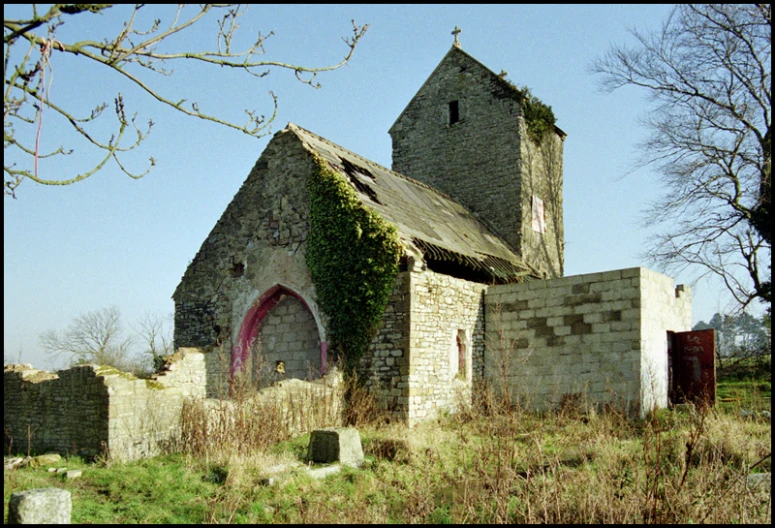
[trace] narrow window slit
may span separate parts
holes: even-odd
[[[459,101],[453,101],[449,103],[449,113],[450,125],[457,123],[460,119],[459,112]]]

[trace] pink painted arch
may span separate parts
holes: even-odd
[[[281,285],[277,284],[269,289],[257,299],[245,315],[239,330],[237,346],[233,347],[231,371],[232,378],[236,372],[238,372],[247,361],[251,346],[257,337],[262,322],[269,312],[274,308],[284,295],[289,295],[299,300],[309,312],[313,313],[308,304],[301,295]],[[327,344],[321,331],[321,369],[323,375],[326,371],[327,349]]]

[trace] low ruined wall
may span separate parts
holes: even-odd
[[[491,286],[485,295],[487,342],[485,354],[486,376],[500,385],[507,384],[512,393],[534,408],[543,409],[561,404],[564,399],[583,398],[596,404],[613,403],[634,412],[649,408],[654,402],[663,407],[667,402],[667,331],[689,330],[691,322],[691,298],[685,286],[674,287],[672,279],[644,268],[627,269],[518,284]]]
[[[104,381],[109,391],[109,439],[108,446],[110,459],[133,460],[153,456],[174,449],[180,430],[180,415],[185,400],[205,397],[205,366],[203,353],[196,348],[178,349],[161,372],[148,380],[134,379],[116,370],[111,373],[103,371]]]
[[[31,365],[9,365],[4,368],[4,426],[5,434],[4,445],[6,453],[36,453],[55,452],[91,457],[98,455],[108,443],[108,389],[103,378],[96,373],[94,366],[86,365],[60,371],[58,376],[49,372],[33,369]]]
[[[256,391],[247,391],[231,399],[215,399],[189,400],[185,412],[189,417],[188,424],[183,426],[184,441],[197,441],[203,436],[196,428],[206,427],[208,441],[227,445],[234,441],[235,427],[250,430],[257,421],[258,426],[264,428],[268,427],[281,434],[290,437],[308,433],[317,428],[341,426],[344,401],[344,385],[342,373],[334,367],[323,377],[310,381],[291,379],[281,381],[272,386]]]
[[[110,367],[83,365],[52,373],[34,369],[29,365],[8,365],[4,372],[4,423],[6,434],[5,450],[17,453],[59,452],[64,455],[74,454],[86,457],[105,456],[113,460],[134,460],[176,450],[180,447],[182,410],[188,402],[201,402],[215,423],[228,426],[235,412],[245,412],[245,408],[226,400],[206,399],[206,352],[197,348],[180,348],[167,362],[161,372],[150,379],[140,379]],[[325,377],[311,382],[293,379],[284,381],[241,400],[240,405],[248,404],[255,413],[272,412],[273,421],[271,425],[298,434],[320,427],[340,425],[344,391],[341,373],[334,370]]]
[[[155,455],[167,449],[179,433],[180,412],[185,399],[203,397],[205,381],[204,357],[198,349],[180,349],[173,356],[163,372],[148,380],[139,379],[110,367],[83,365],[60,371],[56,374],[37,370],[28,365],[10,365],[4,369],[4,423],[6,431],[6,450],[11,440],[11,451],[54,452],[92,457],[102,454],[117,460],[131,460]]]

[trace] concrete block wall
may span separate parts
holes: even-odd
[[[673,288],[673,279],[667,276],[641,267],[641,307],[642,311],[641,324],[641,366],[644,407],[648,409],[655,405],[661,408],[668,406],[668,368],[667,357],[664,353],[668,345],[666,330],[677,332],[692,330],[691,292],[688,287],[681,285]]]
[[[281,379],[315,379],[321,377],[322,370],[319,333],[315,320],[303,304],[293,296],[284,296],[263,320],[259,333],[258,346],[255,350],[252,360],[252,369],[254,373],[254,380],[261,386],[267,386]],[[278,360],[284,363],[284,374],[276,372]]]
[[[626,269],[517,284],[490,286],[485,295],[487,340],[485,352],[485,374],[501,386],[505,383],[511,392],[532,407],[542,409],[558,405],[566,398],[582,397],[597,404],[614,403],[633,413],[645,411],[653,402],[666,406],[666,383],[646,384],[645,379],[667,379],[667,331],[685,330],[690,323],[691,299],[685,286],[676,288],[670,278],[643,268]]]

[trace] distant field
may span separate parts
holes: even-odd
[[[717,369],[717,398],[720,408],[730,410],[738,409],[761,410],[771,410],[771,355],[755,357],[738,360],[728,359],[722,362],[723,366]]]

